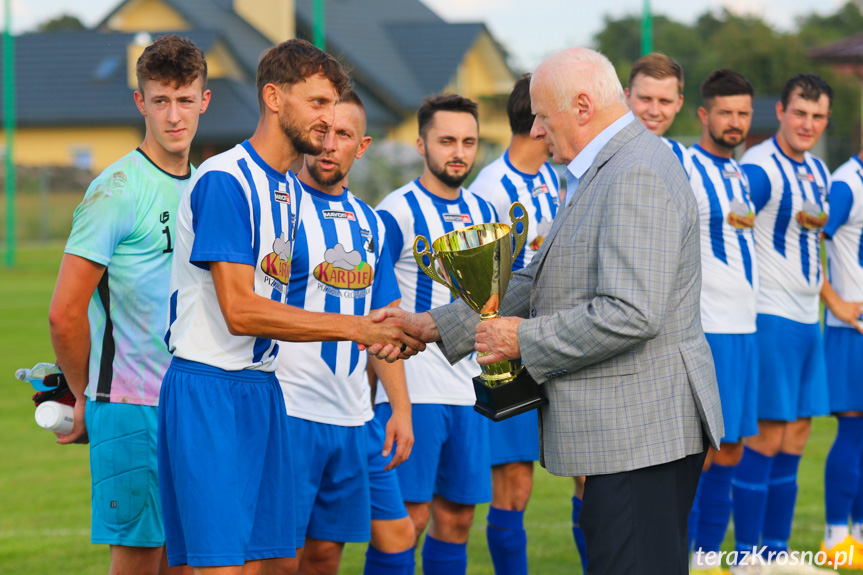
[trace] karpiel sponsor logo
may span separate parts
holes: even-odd
[[[348,252],[342,244],[338,244],[333,248],[326,250],[323,262],[316,267],[313,273],[315,278],[325,285],[340,289],[351,290],[358,290],[366,288],[372,285],[374,278],[374,269],[370,264],[364,261],[360,252],[356,250]]]

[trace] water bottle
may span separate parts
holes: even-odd
[[[42,381],[45,376],[61,373],[60,367],[55,363],[41,362],[30,368],[23,368],[16,371],[15,376],[19,381],[30,382],[34,389],[38,391],[48,391],[54,388],[43,385]]]
[[[67,405],[52,401],[47,401],[38,405],[35,412],[35,419],[38,425],[47,430],[62,434],[67,434],[72,431],[74,420],[73,415],[74,411],[73,408]]]

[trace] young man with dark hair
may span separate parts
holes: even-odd
[[[624,90],[627,103],[633,113],[649,131],[660,137],[665,144],[672,150],[689,173],[690,167],[686,148],[678,142],[664,137],[683,105],[684,76],[682,67],[673,59],[661,53],[651,53],[640,58],[633,63],[628,80],[628,87]]]
[[[699,142],[689,149],[692,165],[690,181],[699,208],[702,276],[700,305],[702,323],[715,363],[725,430],[719,450],[709,449],[706,469],[702,475],[689,519],[689,530],[695,546],[690,573],[721,573],[718,555],[731,515],[731,483],[734,470],[742,455],[742,438],[757,434],[757,347],[755,338],[758,271],[753,230],[755,216],[746,177],[733,156],[735,148],[745,141],[751,122],[754,91],[750,81],[734,70],[720,69],[711,73],[701,86],[702,106],[697,110],[703,129]]]
[[[527,210],[529,221],[527,241],[522,251],[515,256],[514,269],[524,268],[541,246],[559,206],[559,178],[548,162],[549,154],[544,142],[530,139],[530,130],[534,121],[529,95],[530,75],[526,74],[517,80],[507,102],[507,112],[512,133],[511,142],[504,154],[483,169],[470,187],[473,192],[493,205],[502,223],[511,224],[509,213],[512,202],[519,201]],[[527,535],[524,529],[523,516],[532,491],[534,462],[539,460],[538,426],[536,413],[531,411],[503,421],[489,424],[489,446],[492,468],[492,500],[488,515],[487,540],[495,571],[498,575],[527,572]]]
[[[827,128],[833,91],[823,79],[813,74],[800,74],[788,80],[776,108],[779,127],[775,137],[749,149],[740,160],[749,184],[756,215],[754,231],[759,270],[759,288],[757,302],[756,337],[759,366],[758,391],[759,434],[745,441],[744,453],[733,479],[733,497],[736,544],[741,551],[765,545],[767,553],[787,551],[796,500],[798,466],[811,428],[811,417],[829,413],[825,361],[819,317],[819,294],[822,284],[819,235],[828,218],[826,195],[831,183],[825,162],[809,153]]]
[[[411,412],[402,362],[391,363],[369,358],[393,405],[393,416],[387,421],[374,421],[369,385],[366,376],[367,355],[351,342],[282,342],[281,355],[291,360],[281,362],[276,370],[287,408],[293,460],[298,534],[305,537],[305,548],[299,551],[301,573],[337,574],[344,543],[373,540],[376,546],[370,547],[367,564],[413,568],[413,529],[399,494],[393,469],[408,457],[413,443]],[[291,279],[287,303],[311,311],[363,316],[378,308],[398,304],[400,296],[386,240],[384,226],[374,210],[347,189],[348,174],[355,160],[361,158],[370,144],[363,104],[351,89],[337,103],[334,122],[323,141],[320,155],[305,155],[305,164],[298,174],[305,196],[305,207],[297,235],[297,243],[291,263]],[[388,526],[374,525],[380,518],[372,504],[380,503],[377,497],[370,501],[370,492],[380,494],[380,480],[396,484],[390,499],[397,498],[398,518],[386,515]],[[393,541],[393,530],[403,541]],[[394,543],[397,553],[387,553]]]
[[[156,574],[162,569],[165,539],[157,473],[157,414],[162,378],[171,360],[163,341],[175,224],[180,199],[195,169],[189,163],[189,150],[201,116],[208,107],[207,68],[203,53],[191,42],[174,34],[158,38],[143,51],[136,64],[138,87],[133,99],[145,120],[145,136],[140,146],[107,168],[90,186],[81,205],[76,210],[49,313],[51,339],[57,359],[76,398],[74,428],[69,435],[59,435],[58,443],[90,442],[92,486],[91,543],[111,545],[111,573]]]
[[[417,434],[411,458],[397,469],[401,490],[418,537],[432,519],[422,552],[423,572],[428,575],[465,573],[467,566],[467,541],[476,504],[489,501],[491,484],[487,420],[473,410],[475,396],[471,381],[481,370],[474,359],[467,359],[451,366],[435,346],[404,364],[415,427],[424,431]],[[498,221],[493,207],[461,186],[473,167],[478,144],[477,104],[453,93],[425,98],[418,112],[419,135],[416,148],[425,161],[425,169],[420,177],[388,195],[377,208],[387,228],[387,240],[402,295],[402,306],[412,311],[421,312],[451,301],[451,291],[429,279],[418,266],[413,254],[413,238],[420,233],[431,242],[448,232],[472,225]],[[376,396],[376,417],[387,420],[392,412],[388,396],[379,385]]]
[[[259,61],[257,81],[262,109],[254,136],[228,151],[204,162],[181,201],[170,293],[170,321],[166,340],[173,357],[162,386],[159,416],[159,467],[164,508],[169,562],[199,568],[222,567],[219,573],[240,573],[246,561],[269,560],[264,568],[291,573],[296,567],[295,549],[303,545],[303,534],[296,534],[290,434],[282,391],[275,376],[279,341],[327,341],[350,340],[366,344],[384,339],[397,348],[423,346],[404,333],[403,324],[391,324],[378,331],[368,318],[309,312],[286,304],[293,248],[304,196],[290,166],[301,153],[320,154],[324,137],[332,126],[336,101],[350,84],[338,61],[305,41],[293,39],[272,48]]]

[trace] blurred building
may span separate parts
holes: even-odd
[[[260,55],[270,47],[290,37],[313,38],[313,0],[124,0],[100,24],[84,32],[24,34],[15,38],[17,124],[15,158],[17,164],[71,166],[100,171],[143,140],[143,122],[131,95],[136,86],[134,67],[140,52],[156,36],[176,32],[195,42],[207,56],[212,101],[206,114],[202,117],[191,155],[195,162],[229,148],[253,133],[259,116],[254,76]],[[480,139],[505,146],[510,136],[504,105],[516,77],[507,62],[507,54],[482,23],[446,23],[418,0],[326,0],[326,49],[345,64],[368,111],[370,133],[410,144],[417,138],[415,112],[424,96],[441,91],[454,91],[480,103]]]

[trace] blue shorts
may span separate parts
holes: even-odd
[[[92,510],[91,543],[140,547],[161,547],[165,542],[157,467],[157,434],[158,408],[153,406],[87,401],[85,420],[90,442],[90,461],[92,484]]]
[[[306,538],[338,542],[367,542],[370,538],[370,503],[368,465],[364,426],[341,426],[315,422],[288,416],[294,467],[295,504],[298,547],[303,545]]]
[[[736,443],[742,438],[758,434],[758,349],[755,333],[745,334],[719,334],[705,333],[706,338],[710,346],[715,365],[725,430],[725,435],[721,441],[725,443]]]
[[[384,471],[385,466],[392,461],[395,449],[385,458],[381,456],[385,438],[385,424],[377,416],[365,424],[371,500],[371,519],[375,521],[385,521],[401,519],[408,516],[401,493],[397,473],[395,469]]]
[[[515,462],[539,461],[538,415],[536,410],[532,410],[496,423],[491,421],[488,424],[490,457],[492,466]]]
[[[863,334],[852,328],[848,328],[825,326],[824,334],[827,369],[827,376],[831,413],[839,413],[849,411],[863,411]]]
[[[430,404],[414,404],[412,408],[413,426],[420,433],[415,433],[415,442],[409,459],[396,468],[404,501],[421,503],[431,501],[435,493],[452,502],[469,505],[485,503],[491,500],[491,467],[488,446],[488,420],[474,411],[473,406]],[[392,413],[389,402],[376,405],[376,417],[387,422]]]
[[[231,372],[174,357],[163,381],[160,397],[158,450],[160,482],[169,565],[214,566],[242,565],[244,561],[295,556],[294,502],[291,452],[287,418],[283,395],[274,374],[250,370]]]
[[[805,324],[773,315],[758,314],[756,340],[758,344],[759,368],[758,420],[793,421],[803,418],[829,414],[829,402],[827,394],[825,358],[820,323]]]

